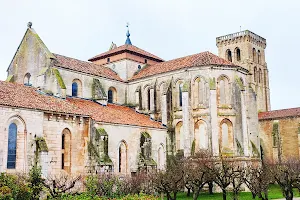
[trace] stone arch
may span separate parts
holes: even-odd
[[[142,156],[146,159],[150,159],[152,151],[152,146],[151,141],[152,143],[151,139],[152,139],[148,132],[142,132],[140,138],[140,145]]]
[[[208,87],[206,79],[202,76],[199,76],[194,79],[192,89],[192,93],[194,105],[194,107],[198,107],[200,105],[206,105],[207,101],[208,89]]]
[[[241,52],[239,48],[237,46],[235,49],[236,61],[241,61]]]
[[[31,80],[31,74],[30,73],[26,73],[24,77],[24,85],[32,86],[30,85],[32,85]]]
[[[180,121],[176,124],[175,129],[175,136],[176,146],[176,150],[184,149],[184,138],[183,125],[182,121]]]
[[[228,119],[226,118],[221,121],[219,129],[220,131],[219,137],[219,141],[220,149],[222,153],[228,153],[232,154],[234,145],[234,140],[233,125],[231,121]]]
[[[230,103],[230,95],[231,97],[230,88],[230,80],[226,75],[222,75],[217,79],[218,81],[217,91],[218,101],[219,105],[229,105]]]
[[[200,119],[195,123],[194,130],[195,146],[195,150],[197,151],[201,149],[203,149],[207,150],[209,147],[209,142],[208,129],[207,124],[204,120]]]
[[[71,131],[67,128],[64,128],[61,135],[61,169],[67,172],[67,173],[71,173],[71,169],[72,161],[71,159],[72,139]]]
[[[165,148],[163,144],[161,143],[159,146],[158,151],[157,162],[157,166],[158,170],[164,170],[165,168],[166,159]]]
[[[126,141],[124,140],[120,141],[120,142],[118,146],[118,172],[123,174],[127,174],[128,162],[128,146]]]
[[[111,86],[110,88],[109,86],[108,93],[107,97],[108,95],[108,103],[116,103],[117,101],[117,91],[115,87]]]
[[[26,170],[26,166],[27,162],[26,157],[27,149],[26,151],[27,141],[27,135],[26,124],[24,120],[21,116],[14,114],[8,118],[8,119],[6,123],[6,128],[7,136],[4,145],[3,145],[5,150],[7,150],[7,154],[3,156],[3,160],[6,165],[7,168],[19,170]],[[23,158],[23,161],[20,161],[20,159],[15,159],[13,167],[12,165],[8,166],[9,162],[9,158],[10,159],[15,156],[17,157],[15,158]],[[15,138],[10,137],[12,127],[10,126],[14,123],[16,129],[14,133]],[[12,141],[12,139],[16,142],[14,146],[9,145],[10,141]],[[12,147],[16,147],[13,150]]]
[[[82,82],[78,79],[74,79],[72,82],[72,96],[77,97],[82,97]]]
[[[225,56],[228,61],[232,62],[232,53],[230,49],[227,49],[226,52]]]

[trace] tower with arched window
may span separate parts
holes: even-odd
[[[255,91],[258,96],[258,107],[257,105],[259,111],[270,111],[270,96],[269,83],[268,70],[265,57],[266,39],[248,30],[222,36],[216,38],[216,44],[218,48],[219,56],[237,65],[239,65],[247,69],[253,75],[248,77],[247,81],[250,85]]]

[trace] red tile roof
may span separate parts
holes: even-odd
[[[148,52],[133,45],[127,45],[125,44],[109,51],[103,53],[93,57],[94,58],[90,58],[89,61],[93,61],[108,57],[109,56],[119,54],[123,52],[126,52],[134,54],[138,54],[138,55],[151,58],[157,61],[164,61],[164,60]]]
[[[43,95],[36,91],[36,88],[25,86],[21,84],[5,82],[6,81],[0,81],[0,105],[24,108],[31,109],[35,109],[39,110],[56,112],[60,113],[79,114],[83,114],[77,107],[61,99],[51,96]]]
[[[106,106],[99,105],[98,103],[92,101],[75,98],[67,98],[67,101],[75,105],[79,108],[85,113],[91,116],[94,120],[102,122],[120,124],[125,124],[146,127],[163,128],[160,122],[150,120],[149,116],[135,112],[133,109],[123,106],[113,104],[109,104]]]
[[[292,108],[288,109],[276,110],[265,112],[260,112],[258,115],[259,120],[275,119],[278,118],[295,117],[300,116],[300,107],[296,108]]]
[[[93,119],[97,121],[109,123],[121,124],[157,128],[163,128],[161,123],[152,120],[147,116],[142,114],[136,113],[133,109],[123,106],[108,104],[108,106],[103,106],[99,104],[89,100],[85,100],[76,98],[68,98],[66,100],[43,94],[37,91],[36,88],[25,86],[21,84],[5,82],[6,81],[0,81],[0,105],[23,108],[61,113],[89,116]]]
[[[82,72],[97,76],[103,77],[120,81],[122,81],[122,79],[118,76],[116,72],[115,72],[109,68],[99,65],[93,63],[72,58],[64,56],[58,54],[54,54],[54,55],[56,58],[57,62],[55,65],[63,68],[70,69],[76,71]]]
[[[176,70],[185,68],[190,67],[198,66],[217,65],[238,66],[234,64],[207,51],[208,52],[203,52],[201,53],[188,56],[179,58],[172,60],[151,65],[143,69],[137,74],[133,76],[130,80],[140,79],[145,77],[163,73]]]

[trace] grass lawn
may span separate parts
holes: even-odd
[[[276,199],[283,198],[283,196],[280,187],[277,185],[270,185],[269,190],[269,199]],[[222,200],[222,193],[216,193],[212,195],[210,195],[207,193],[201,193],[198,198],[200,200]],[[239,199],[244,200],[252,200],[252,196],[250,192],[241,192],[239,198]],[[177,199],[179,200],[188,199],[192,199],[192,197],[188,197],[187,198],[186,193],[180,193],[177,195]],[[227,194],[227,198],[228,200],[232,199],[232,194],[230,193]],[[298,191],[296,190],[294,190],[294,195],[295,197],[299,197]],[[258,199],[260,198],[255,198]]]

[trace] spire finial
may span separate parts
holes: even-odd
[[[127,29],[127,33],[126,34],[127,38],[125,44],[128,45],[132,45],[131,41],[129,37],[130,37],[129,29],[129,25],[128,21],[126,25]]]
[[[32,22],[28,22],[27,25],[28,28],[31,28],[32,26]]]

